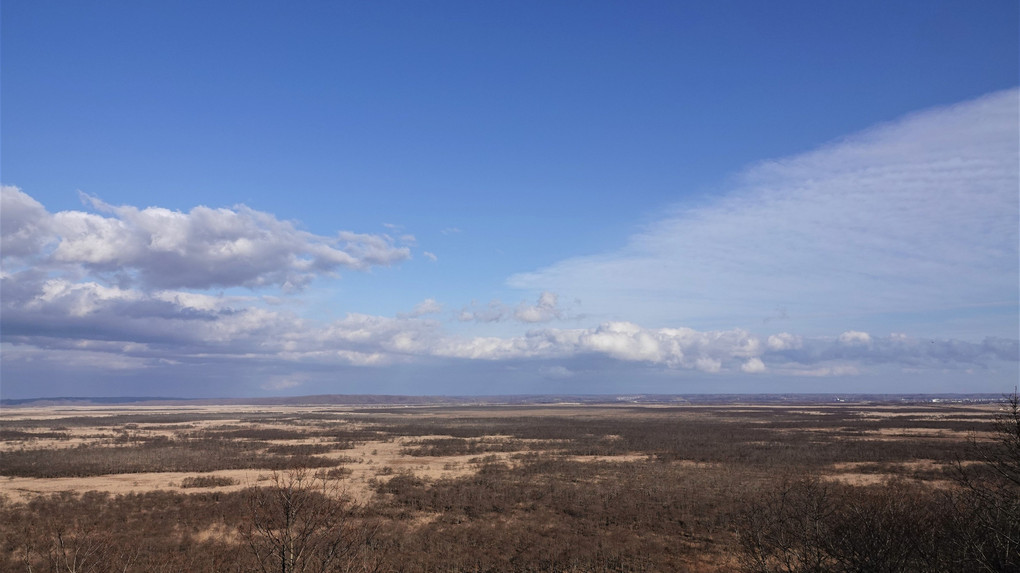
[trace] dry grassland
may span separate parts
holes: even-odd
[[[990,439],[997,404],[839,404],[798,405],[591,405],[419,407],[251,406],[5,408],[0,414],[0,492],[8,521],[0,567],[34,558],[11,522],[42,529],[41,507],[57,507],[70,516],[96,502],[125,513],[120,522],[144,519],[130,510],[142,499],[175,500],[176,505],[216,508],[178,519],[168,547],[156,539],[136,539],[148,548],[149,563],[185,563],[178,570],[211,564],[205,550],[245,563],[238,532],[244,523],[244,497],[269,485],[272,476],[301,470],[336,482],[359,519],[380,533],[372,551],[379,570],[573,570],[672,570],[727,571],[738,567],[737,523],[755,498],[793,480],[811,477],[864,490],[906,480],[916,492],[952,488],[955,467],[975,461],[974,447]],[[94,524],[112,540],[146,535],[144,526],[121,532],[113,521]],[[208,570],[233,570],[227,562]]]

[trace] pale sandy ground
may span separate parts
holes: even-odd
[[[28,501],[35,496],[63,492],[99,491],[114,494],[138,493],[163,489],[171,489],[185,492],[216,491],[234,491],[249,487],[267,479],[272,470],[219,470],[205,473],[185,472],[138,473],[68,478],[34,478],[12,477],[0,478],[0,492],[15,501]],[[409,472],[419,477],[433,480],[464,476],[476,471],[478,465],[470,461],[479,457],[507,461],[515,452],[502,452],[453,456],[420,457],[399,455],[408,438],[392,441],[369,441],[351,449],[322,454],[327,457],[353,459],[343,466],[352,472],[344,480],[346,493],[358,502],[365,502],[374,494],[369,484],[373,480],[384,481],[399,473]],[[227,477],[236,481],[235,485],[210,488],[179,488],[185,478],[199,476]],[[568,459],[583,461],[634,461],[646,459],[644,455],[616,456],[572,457]]]
[[[884,483],[889,479],[889,475],[881,474],[858,473],[850,472],[845,472],[839,474],[822,476],[823,480],[833,481],[855,486],[863,486],[876,485]]]
[[[220,470],[206,473],[184,472],[139,473],[67,478],[36,478],[8,477],[0,478],[0,492],[16,501],[27,501],[36,496],[66,491],[71,492],[100,491],[114,494],[137,493],[162,489],[174,489],[187,492],[210,491],[235,491],[255,484],[271,475],[271,470]],[[453,456],[433,456],[421,457],[401,455],[400,451],[411,441],[450,436],[418,436],[413,438],[401,438],[389,441],[370,441],[358,444],[352,449],[338,450],[321,455],[346,460],[344,467],[352,472],[344,480],[348,495],[360,502],[368,501],[372,494],[370,481],[374,479],[384,481],[401,472],[410,472],[419,477],[433,480],[468,475],[476,470],[477,465],[470,461],[480,457],[506,461],[516,452],[502,452]],[[212,488],[179,488],[183,479],[198,476],[211,476],[231,478],[236,481],[235,485]],[[577,457],[590,461],[628,461],[642,459],[646,456]],[[279,440],[280,444],[322,443],[318,437],[305,440]],[[43,446],[46,440],[36,440],[31,442],[33,448]]]
[[[993,432],[960,431],[934,428],[882,428],[871,430],[853,428],[855,438],[862,439],[885,441],[891,441],[901,438],[926,437],[944,438],[958,440],[966,440],[972,438],[980,440],[993,436]],[[841,428],[809,427],[798,427],[798,431],[821,433],[827,433],[840,432]]]
[[[914,460],[916,461],[888,464],[894,470],[889,473],[861,472],[856,470],[864,466],[875,465],[869,462],[850,462],[833,464],[832,468],[836,473],[825,475],[821,478],[853,485],[871,485],[880,484],[892,479],[898,479],[915,471],[935,470],[945,468],[945,464],[935,460]],[[952,487],[953,483],[951,480],[930,480],[924,480],[927,485],[938,487]],[[967,461],[962,464],[967,466],[979,463],[975,461]]]
[[[67,491],[72,492],[101,491],[113,494],[136,493],[161,489],[175,489],[186,492],[211,491],[233,491],[254,485],[271,474],[271,470],[220,470],[206,473],[182,472],[139,473],[67,478],[36,478],[8,477],[0,478],[0,492],[17,501],[26,501],[38,495]],[[333,451],[324,456],[354,460],[343,465],[352,472],[345,480],[351,496],[360,501],[366,501],[372,493],[368,483],[372,478],[384,480],[401,471],[410,471],[419,476],[434,479],[464,475],[475,470],[469,460],[478,456],[417,457],[401,456],[400,451],[407,439],[390,441],[374,441],[363,443],[352,449]],[[211,488],[179,488],[183,479],[198,476],[228,477],[236,481],[236,485]],[[499,457],[506,458],[510,453],[499,453]],[[289,440],[280,442],[293,444],[298,441]]]

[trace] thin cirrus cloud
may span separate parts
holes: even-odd
[[[1016,304],[1018,267],[1018,90],[1012,89],[953,106],[918,113],[803,154],[755,165],[734,182],[731,193],[698,206],[678,208],[635,236],[619,251],[568,259],[536,271],[513,275],[508,282],[512,287],[555,291],[584,301],[587,313],[604,316],[622,315],[645,323],[728,324],[759,325],[773,319],[778,307],[784,320],[794,316],[840,316],[844,321],[884,313],[911,313]]]
[[[331,237],[312,234],[276,217],[241,205],[231,208],[196,207],[186,213],[155,207],[112,206],[82,193],[82,200],[96,212],[64,211],[50,214],[42,205],[16,187],[2,187],[3,234],[3,258],[18,259],[23,263],[79,266],[92,273],[108,274],[123,282],[139,282],[147,288],[167,289],[178,288],[205,289],[216,287],[255,287],[272,286],[290,289],[302,287],[317,276],[332,273],[341,268],[358,270],[390,265],[410,258],[410,248],[396,245],[390,236],[342,231]]]

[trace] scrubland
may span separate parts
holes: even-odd
[[[967,571],[1020,569],[1020,420],[1015,399],[992,404],[897,404],[553,405],[369,407],[6,408],[0,419],[0,571],[409,571]]]

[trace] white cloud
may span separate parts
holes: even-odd
[[[34,257],[37,262],[49,261],[67,266],[80,266],[94,273],[109,273],[124,279],[135,279],[148,289],[276,286],[286,289],[299,288],[319,275],[332,273],[341,268],[364,270],[373,266],[394,264],[410,257],[409,248],[396,246],[389,236],[340,231],[335,237],[319,236],[299,229],[292,223],[241,205],[230,209],[199,206],[186,213],[155,207],[111,206],[91,196],[82,195],[83,201],[99,212],[63,211],[51,215],[38,203],[16,188],[3,187],[4,256]],[[55,242],[51,251],[45,247]]]
[[[858,345],[863,346],[867,346],[871,345],[872,340],[870,335],[866,332],[852,331],[846,331],[839,335],[838,339],[840,343],[849,346],[853,346]],[[899,336],[894,336],[894,339],[899,340],[903,340],[903,338]]]
[[[767,369],[764,364],[760,358],[755,357],[750,359],[741,365],[741,371],[748,373],[759,373],[763,372]]]
[[[435,300],[436,299],[429,298],[415,306],[414,312],[416,316],[421,316],[427,314],[434,314],[442,311],[442,305]]]
[[[514,317],[522,322],[531,323],[547,322],[562,317],[562,311],[557,308],[558,298],[556,294],[551,292],[542,292],[537,303],[533,306],[522,302],[514,311]]]
[[[667,338],[641,328],[635,324],[618,322],[604,324],[591,332],[586,332],[579,337],[578,347],[597,353],[603,353],[620,360],[658,362],[675,361],[683,358],[683,352]]]
[[[433,350],[436,355],[481,360],[507,360],[533,358],[561,358],[590,355],[603,356],[620,361],[656,365],[671,369],[695,369],[707,372],[719,372],[760,354],[762,346],[756,338],[743,330],[701,332],[686,328],[647,329],[629,322],[608,322],[593,328],[583,329],[550,329],[533,331],[522,337],[498,338],[447,339]]]
[[[540,294],[536,304],[532,305],[523,301],[513,308],[509,307],[498,300],[490,301],[486,307],[480,307],[475,303],[462,309],[458,315],[458,319],[464,322],[473,321],[485,323],[500,322],[511,318],[524,323],[537,323],[548,322],[566,317],[566,312],[558,306],[558,295],[551,292],[545,291]]]
[[[767,346],[769,350],[778,351],[801,348],[803,343],[800,337],[787,333],[778,333],[767,337]]]
[[[425,251],[421,254],[430,261],[435,263],[438,259],[438,258],[435,254],[429,251]]]
[[[547,289],[584,300],[586,311],[595,316],[623,316],[645,324],[760,324],[782,308],[786,329],[801,328],[811,320],[815,330],[840,330],[848,319],[894,312],[925,312],[1016,303],[1018,263],[1018,90],[1009,90],[959,105],[927,111],[856,135],[808,153],[755,165],[740,177],[728,195],[693,206],[682,206],[636,235],[620,251],[568,259],[538,271],[511,276],[509,286],[535,290]]]
[[[27,303],[27,309],[35,309],[59,301],[64,307],[69,315],[75,317],[81,317],[95,313],[106,306],[111,302],[131,302],[140,300],[141,293],[116,287],[108,287],[94,282],[74,283],[61,279],[50,279],[43,283],[41,292],[38,297]]]
[[[44,248],[46,244],[54,239],[51,228],[52,224],[48,213],[42,205],[16,187],[7,185],[0,187],[0,251],[4,257],[17,257],[34,255]]]

